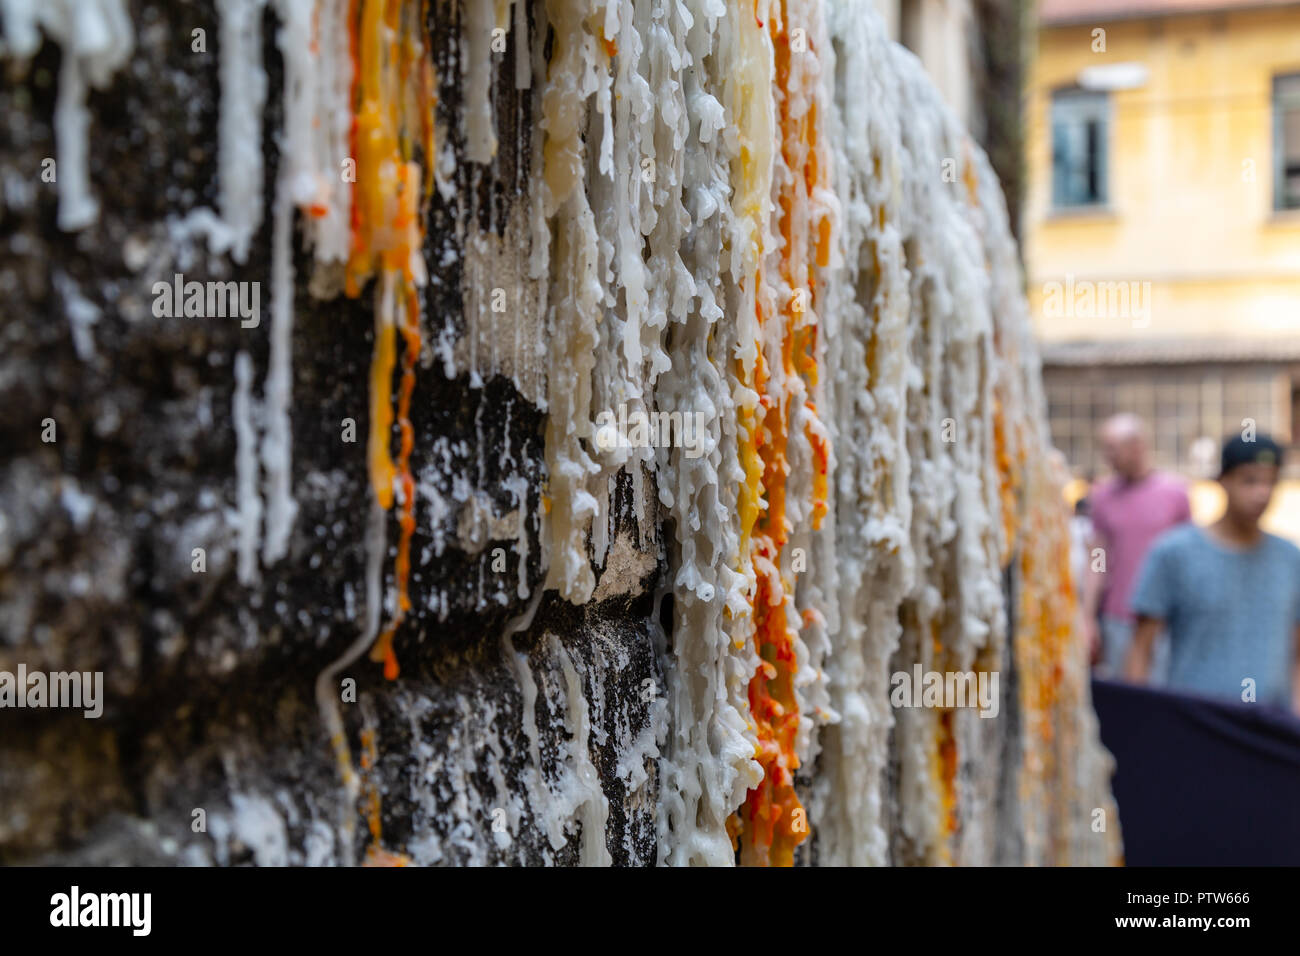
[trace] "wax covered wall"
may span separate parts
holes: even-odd
[[[1060,468],[1048,441],[1037,359],[1000,187],[983,153],[945,108],[912,55],[886,39],[870,3],[847,0],[426,0],[97,0],[76,6],[0,0],[9,85],[0,90],[7,347],[1,361],[0,670],[103,671],[103,716],[46,708],[0,711],[0,860],[297,864],[945,864],[1117,862],[1121,841],[1075,616]],[[982,702],[922,695],[925,675],[968,675],[992,695]]]

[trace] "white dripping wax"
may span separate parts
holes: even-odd
[[[670,365],[662,343],[670,320],[684,313],[694,285],[678,254],[687,220],[681,201],[680,157],[686,122],[680,73],[685,21],[681,5],[635,5],[629,0],[610,2],[598,25],[605,52],[616,51],[610,91],[599,89],[595,100],[596,114],[602,118],[601,149],[588,155],[589,198],[596,215],[600,269],[606,284],[593,379],[592,408],[606,415],[655,413],[655,379]],[[598,473],[593,480],[598,510],[592,528],[592,552],[598,567],[604,564],[613,528],[611,504],[619,472],[626,469],[632,480],[633,510],[642,542],[655,537],[655,513],[647,498],[644,476],[654,471],[657,448],[606,428],[603,434],[616,440],[597,443]],[[672,436],[658,435],[661,448]]]
[[[601,84],[600,73],[608,84],[608,58],[582,24],[597,13],[594,3],[547,0],[546,14],[553,31],[551,60],[546,85],[541,95],[542,125],[546,133],[542,213],[554,222],[554,249],[551,258],[552,287],[548,299],[547,322],[551,335],[546,438],[550,534],[546,536],[548,573],[546,587],[556,589],[567,599],[579,604],[588,600],[596,583],[587,556],[587,535],[599,507],[588,487],[588,478],[600,470],[583,446],[593,438],[591,415],[592,374],[602,293],[593,214],[585,192],[584,134],[587,126],[587,100]]]
[[[294,202],[307,213],[300,219],[317,264],[345,262],[350,246],[351,183],[356,179],[351,146],[353,64],[350,51],[351,35],[347,18],[352,0],[315,0],[314,12],[305,8],[297,12],[293,22],[309,28],[304,37],[295,37],[300,64],[294,72],[302,87],[294,93],[295,110],[302,113],[286,131],[294,151]],[[303,25],[303,17],[310,15],[310,22]]]
[[[468,52],[463,59],[465,75],[466,105],[463,116],[465,124],[465,156],[469,162],[490,163],[496,153],[498,143],[493,124],[491,101],[491,76],[494,50],[510,26],[510,6],[519,0],[477,0],[464,6],[466,25],[462,41]]]
[[[520,396],[541,410],[548,408],[547,381],[548,364],[546,319],[550,277],[548,273],[551,233],[543,207],[546,191],[531,176],[526,191],[527,199],[507,204],[502,212],[495,203],[489,205],[486,228],[480,228],[477,217],[468,217],[460,243],[450,236],[435,236],[445,265],[459,257],[465,333],[458,336],[450,325],[436,345],[448,376],[467,373],[471,388],[479,388],[493,374],[510,379]],[[465,135],[464,161],[488,164],[496,157],[497,143],[492,113],[493,73],[511,28],[515,31],[514,85],[517,89],[546,88],[549,69],[541,52],[546,32],[545,23],[529,37],[527,5],[515,0],[495,0],[468,8],[465,34],[456,40],[465,79],[465,95],[460,116]],[[542,157],[546,134],[542,124],[533,123],[515,133],[524,141],[514,146],[517,159]],[[458,158],[448,142],[436,172],[448,176]],[[507,480],[526,485],[527,479],[516,473]],[[521,596],[527,596],[528,587],[521,583]],[[470,177],[491,174],[474,170]],[[449,189],[443,197],[449,199],[455,194]]]
[[[836,186],[843,213],[840,271],[830,280],[827,337],[836,360],[826,374],[834,383],[833,435],[836,459],[833,479],[839,583],[830,694],[841,719],[827,731],[810,809],[819,829],[819,858],[836,865],[884,865],[888,857],[881,792],[892,716],[888,698],[888,664],[899,639],[898,607],[915,574],[911,540],[910,456],[905,438],[907,386],[918,374],[910,359],[910,295],[899,225],[902,159],[897,75],[889,67],[889,45],[878,20],[859,0],[838,0],[828,6],[835,51],[825,67],[841,79],[828,118],[828,132],[835,151]]]
[[[292,336],[294,305],[293,240],[293,208],[317,203],[328,212],[335,197],[316,147],[321,120],[331,120],[315,97],[322,90],[317,73],[334,67],[335,46],[313,44],[314,21],[320,12],[314,0],[275,0],[281,23],[276,39],[284,60],[284,106],[285,126],[282,138],[281,162],[272,212],[271,310],[270,353],[264,400],[266,422],[260,451],[266,475],[267,512],[263,558],[270,565],[285,555],[298,507],[293,497],[291,464],[292,434],[289,412],[292,387]],[[330,248],[327,240],[320,251]],[[335,210],[336,222],[342,218]]]
[[[581,823],[579,863],[585,866],[609,866],[611,859],[604,835],[610,808],[589,750],[594,727],[581,676],[557,635],[547,632],[542,643],[546,663],[558,665],[564,688],[564,701],[552,699],[550,689],[558,685],[552,675],[539,686],[527,653],[514,649],[512,634],[527,629],[540,597],[540,591],[524,615],[508,624],[500,639],[503,660],[513,668],[521,692],[522,730],[529,747],[529,761],[522,770],[528,804],[535,822],[544,829],[552,852],[564,849],[573,823]],[[558,775],[547,773],[542,762],[537,709],[544,704],[552,714],[561,707],[569,743]]]
[[[661,500],[672,518],[673,628],[671,652],[664,657],[669,719],[663,749],[658,834],[660,861],[672,865],[730,865],[734,857],[725,822],[760,776],[753,729],[747,725],[746,682],[757,661],[739,622],[748,618],[749,579],[738,569],[742,561],[736,500],[744,474],[738,463],[732,391],[735,384],[732,355],[737,343],[735,324],[723,321],[727,302],[738,297],[734,279],[725,273],[723,237],[731,228],[730,166],[738,156],[737,140],[723,138],[728,113],[717,97],[729,63],[720,48],[737,26],[718,0],[697,0],[685,5],[691,17],[680,76],[689,127],[681,154],[682,200],[690,220],[681,249],[682,264],[694,277],[694,303],[668,327],[670,367],[656,381],[655,398],[659,408],[702,413],[707,424],[701,456],[692,457],[679,447],[661,451],[658,480]]]
[[[0,0],[5,29],[4,53],[20,60],[28,60],[39,50],[41,29],[62,48],[59,86],[54,115],[54,128],[57,147],[57,181],[59,190],[58,227],[65,231],[77,231],[90,225],[98,218],[99,204],[91,189],[89,174],[89,136],[90,116],[85,103],[89,87],[106,88],[115,72],[126,62],[133,48],[133,31],[124,0]]]
[[[614,271],[619,249],[625,244],[625,233],[619,233],[612,222],[616,206],[627,204],[626,197],[611,195],[615,174],[614,155],[618,154],[620,171],[631,158],[627,156],[629,128],[620,121],[616,138],[612,106],[614,86],[625,87],[628,60],[636,55],[636,49],[620,50],[616,75],[609,43],[628,40],[617,35],[617,10],[624,0],[602,0],[593,4],[585,20],[581,42],[587,54],[582,68],[591,93],[584,106],[582,125],[585,140],[582,161],[583,204],[590,209],[591,233],[582,239],[589,251],[595,321],[589,378],[590,390],[585,416],[589,424],[602,410],[616,408],[619,403],[639,404],[641,377],[623,362],[610,342],[626,319],[615,307],[618,278]],[[618,472],[632,458],[626,449],[604,447],[599,434],[592,433],[595,439],[586,443],[591,459],[584,487],[587,498],[578,498],[591,508],[589,547],[596,566],[603,567],[610,543],[612,517],[610,507]],[[636,302],[629,301],[627,309],[637,309]],[[615,36],[608,35],[612,19]]]
[[[262,511],[262,502],[257,490],[258,466],[256,451],[256,431],[253,419],[253,399],[251,395],[252,367],[251,359],[247,352],[241,351],[236,355],[234,368],[235,388],[232,411],[236,441],[236,486],[238,541],[237,548],[237,572],[240,583],[249,586],[256,583],[258,576],[257,549]]]
[[[262,116],[267,90],[267,79],[262,64],[262,18],[266,0],[218,0],[220,65],[219,136],[218,162],[220,211],[232,257],[238,263],[246,262],[250,244],[262,222],[263,204]]]
[[[940,103],[897,48],[890,47],[890,66],[899,79],[900,111],[910,119],[901,126],[901,146],[905,157],[903,186],[905,201],[900,211],[912,288],[913,348],[920,370],[908,392],[908,440],[913,466],[911,481],[913,549],[917,556],[917,579],[907,598],[902,645],[905,660],[919,661],[924,671],[951,667],[941,656],[965,622],[950,619],[961,606],[948,598],[951,581],[948,557],[957,531],[957,469],[955,441],[971,428],[953,406],[954,396],[942,384],[962,358],[952,346],[965,310],[974,305],[958,298],[953,283],[961,280],[964,260],[948,261],[958,245],[943,232],[963,232],[952,184],[933,174],[947,154]],[[944,796],[938,781],[940,716],[936,709],[897,710],[895,736],[899,753],[899,825],[914,860],[928,864],[948,863]]]
[[[220,193],[221,227],[206,226],[213,252],[230,251],[235,262],[245,263],[251,242],[263,220],[262,118],[268,82],[262,60],[261,22],[266,4],[271,1],[281,22],[276,38],[285,62],[285,125],[280,163],[287,168],[277,183],[277,195],[286,192],[291,202],[304,210],[302,228],[320,263],[345,260],[349,244],[350,180],[348,175],[352,69],[346,14],[349,0],[217,0],[220,23],[221,79],[218,162]]]
[[[284,60],[284,128],[281,139],[280,168],[272,203],[270,355],[263,399],[264,425],[260,453],[265,474],[266,522],[262,559],[270,565],[285,556],[297,508],[292,493],[291,451],[292,333],[294,304],[293,243],[293,210],[304,209],[304,232],[314,246],[318,261],[340,261],[347,253],[350,197],[343,173],[351,119],[350,96],[351,73],[345,0],[272,0],[280,21],[276,40]],[[261,116],[268,84],[262,63],[261,22],[266,0],[220,0],[221,32],[221,91],[219,129],[220,221],[202,218],[214,252],[229,250],[235,262],[243,263],[262,220],[262,161]]]
[[[211,254],[230,254],[234,263],[245,264],[252,242],[262,224],[264,176],[262,124],[268,81],[262,61],[262,19],[267,0],[216,0],[219,25],[218,204],[220,215],[207,207],[194,207],[180,217],[169,217],[169,231],[172,243],[186,248],[195,236],[205,237]]]
[[[601,788],[599,773],[590,757],[589,742],[592,732],[590,714],[581,679],[569,655],[557,637],[550,635],[551,648],[560,661],[565,681],[567,706],[566,726],[571,738],[569,760],[568,802],[577,805],[577,817],[582,826],[579,863],[583,866],[609,866],[612,861],[607,847],[605,829],[609,811],[608,801]]]
[[[839,626],[832,671],[832,701],[841,716],[839,725],[828,730],[811,810],[820,829],[819,852],[830,865],[882,865],[888,862],[881,791],[892,716],[888,701],[888,664],[898,640],[898,605],[911,580],[909,455],[904,437],[907,380],[914,375],[909,358],[909,294],[898,217],[901,176],[900,123],[897,112],[897,79],[888,68],[888,43],[878,22],[856,2],[831,4],[836,74],[867,86],[840,84],[827,122],[836,152],[836,183],[845,223],[841,233],[842,273],[831,282],[828,337],[838,359],[828,373],[835,378],[836,542],[840,560]]]

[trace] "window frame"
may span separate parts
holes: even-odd
[[[1053,214],[1085,213],[1110,209],[1111,185],[1111,167],[1110,156],[1114,106],[1110,91],[1086,89],[1077,85],[1068,85],[1051,90],[1048,105],[1048,140],[1051,171],[1050,180],[1050,208]],[[1096,150],[1096,186],[1097,198],[1078,202],[1065,200],[1061,180],[1061,166],[1058,162],[1058,107],[1072,99],[1079,101],[1092,100],[1096,104],[1095,111],[1100,127],[1100,142]],[[1087,114],[1087,107],[1074,107],[1078,111]]]
[[[1286,163],[1284,150],[1283,114],[1294,111],[1300,115],[1300,70],[1274,74],[1271,85],[1272,138],[1273,198],[1272,209],[1276,212],[1290,212],[1300,210],[1300,192],[1296,196],[1293,203],[1286,204]],[[1286,107],[1280,87],[1289,81],[1296,85],[1296,89],[1286,94]],[[1300,167],[1300,154],[1294,159]]]

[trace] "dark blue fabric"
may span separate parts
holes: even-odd
[[[1116,759],[1114,791],[1119,811],[1126,863],[1135,865],[1300,865],[1300,719],[1284,711],[1093,679],[1092,692],[1103,743]]]

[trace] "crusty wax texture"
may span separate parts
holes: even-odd
[[[801,714],[794,684],[797,667],[789,529],[788,506],[791,427],[798,403],[809,417],[799,438],[808,443],[811,472],[799,486],[809,488],[809,501],[799,503],[816,530],[827,513],[829,441],[810,397],[818,379],[816,353],[818,297],[813,267],[829,265],[830,220],[813,206],[812,197],[818,189],[829,189],[828,164],[819,160],[817,97],[824,88],[812,80],[807,62],[792,57],[788,5],[782,0],[771,7],[765,23],[773,49],[775,103],[779,135],[779,161],[788,173],[778,179],[775,211],[777,295],[758,297],[760,341],[777,347],[760,349],[755,379],[761,409],[754,442],[761,464],[761,512],[756,523],[752,554],[757,583],[753,601],[754,643],[761,662],[749,685],[749,704],[758,739],[757,758],[765,774],[761,784],[749,792],[739,814],[738,836],[742,863],[749,865],[792,865],[794,849],[810,834],[806,812],[796,795],[793,776],[800,763],[795,749]],[[799,56],[816,57],[810,38],[801,34]],[[797,97],[812,100],[798,114],[793,107]],[[767,363],[769,355],[777,360],[776,375]]]

